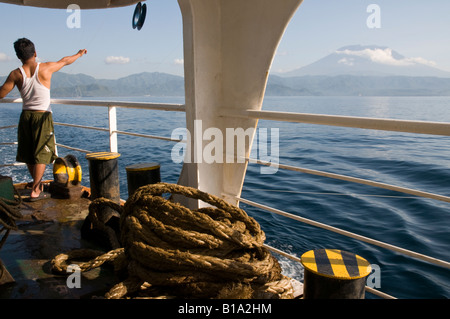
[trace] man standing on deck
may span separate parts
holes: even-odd
[[[9,75],[4,84],[0,88],[0,99],[3,98],[12,91],[15,85],[19,90],[23,101],[23,105],[18,128],[18,147],[16,160],[27,164],[30,174],[33,179],[30,200],[33,201],[38,200],[44,197],[43,189],[41,183],[45,170],[46,164],[51,164],[57,157],[56,153],[52,114],[50,103],[50,95],[51,79],[53,74],[65,66],[69,65],[88,52],[84,48],[74,55],[65,57],[57,62],[52,62],[40,63],[36,61],[36,53],[34,44],[26,38],[22,38],[17,40],[14,44],[16,54],[23,64],[20,68],[13,70]]]

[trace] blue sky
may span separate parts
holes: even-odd
[[[26,7],[0,3],[0,75],[6,75],[14,68],[19,66],[12,44],[17,38],[27,37],[35,43],[38,55],[41,61],[51,61],[76,53],[79,49],[86,48],[89,54],[62,71],[68,73],[83,73],[99,78],[117,78],[140,72],[162,72],[179,75],[183,75],[183,47],[181,15],[177,0],[152,0],[146,1],[148,8],[147,17],[144,27],[139,31],[132,29],[131,23],[134,6],[113,9],[81,11],[81,28],[68,28],[66,22],[71,13],[61,10]],[[387,46],[407,57],[424,59],[431,62],[440,69],[450,71],[450,42],[448,36],[450,29],[450,1],[444,0],[304,0],[288,27],[281,42],[272,66],[272,71],[279,72],[290,71],[316,61],[344,46],[357,44]],[[366,21],[373,12],[367,12],[367,8],[371,3],[380,7],[380,28],[369,28]]]

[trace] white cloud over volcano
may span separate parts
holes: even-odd
[[[361,50],[348,50],[350,49],[340,50],[336,51],[336,53],[348,56],[354,56],[368,59],[373,62],[386,65],[399,66],[409,66],[419,64],[435,67],[437,63],[425,59],[420,57],[407,58],[402,56],[398,56],[394,55],[392,49],[388,48],[368,48]],[[346,58],[342,58],[339,62],[349,65],[351,61]]]

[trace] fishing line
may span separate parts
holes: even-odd
[[[167,61],[173,57],[173,53],[180,50],[180,46],[183,44],[178,41],[177,42],[171,49],[169,49],[167,54],[165,54],[163,58],[156,61],[156,59],[152,61],[153,60],[148,60],[145,58],[142,59],[143,62],[151,65],[155,68],[161,67],[162,65],[170,63]],[[143,10],[145,12],[141,12],[143,20],[138,23],[136,19],[139,16],[136,16],[137,11],[139,11],[141,6],[139,2],[136,7],[135,12],[133,16],[133,29],[138,28],[136,29],[140,30],[139,25],[144,23],[146,17],[147,11],[147,9]],[[182,58],[184,56],[183,51],[181,54]],[[142,9],[145,5],[146,4],[142,4]],[[172,64],[175,64],[175,61],[172,61]],[[151,29],[156,31],[156,28]]]
[[[81,49],[86,49],[89,53],[92,43],[97,39],[99,35],[103,30],[106,23],[106,14],[99,20],[95,20],[99,23],[91,27],[96,29],[89,38],[87,42],[83,39],[86,34],[90,32],[90,29],[83,28],[83,11],[87,16],[87,10],[83,10],[80,12],[81,16],[81,24],[79,29],[71,30],[76,32],[81,31],[79,34],[76,42],[77,42],[76,52]],[[79,59],[73,64],[66,67],[66,73],[73,73],[81,67],[84,63],[84,59]],[[87,30],[86,32],[83,30]],[[102,14],[104,13],[99,13]]]
[[[24,25],[25,25],[24,22],[24,6],[20,6],[20,16],[21,22],[20,20],[21,29],[21,33],[23,36],[25,32]]]
[[[169,59],[173,57],[173,53],[179,50],[180,46],[180,44],[178,44],[174,46],[173,49],[172,49],[168,51],[169,53],[165,55],[165,57],[161,60],[158,61],[160,62],[156,62],[152,63],[153,65],[154,63],[155,67],[159,67],[165,64],[168,64]],[[175,63],[173,60],[172,63]],[[182,56],[183,58],[183,54],[182,52]]]
[[[105,13],[101,13],[104,14],[101,20],[100,19],[100,24],[96,26],[97,30],[91,38],[87,43],[86,46],[86,50],[98,36],[103,29],[105,25],[106,19],[106,10]]]

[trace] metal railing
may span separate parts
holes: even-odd
[[[79,128],[93,130],[108,132],[109,134],[109,143],[111,152],[118,152],[118,145],[117,138],[118,134],[127,135],[146,138],[163,140],[176,142],[180,142],[181,140],[160,136],[142,134],[117,130],[117,108],[127,108],[151,110],[168,111],[184,112],[186,107],[182,104],[154,103],[130,102],[110,101],[88,100],[51,99],[51,104],[70,105],[76,105],[102,107],[108,107],[108,128],[96,127],[65,123],[54,122],[54,125]],[[72,147],[58,143],[55,145],[65,148],[85,153],[89,153],[92,151]],[[0,103],[21,103],[22,99],[6,99],[0,100]],[[0,127],[0,129],[7,128],[17,127],[17,124],[4,127]],[[16,163],[14,164],[6,164],[9,166],[21,164]]]
[[[413,133],[450,136],[450,123],[425,121],[398,120],[394,119],[370,118],[345,116],[313,114],[271,111],[243,110],[227,108],[221,109],[221,116],[244,118],[250,118],[262,120],[284,121],[300,123],[355,128],[378,130]]]
[[[230,109],[222,109],[220,116],[226,117],[249,118],[276,121],[285,121],[321,125],[345,127],[435,135],[450,136],[450,123],[419,121],[413,121],[371,118],[311,114],[298,113]],[[117,134],[121,134],[177,142],[181,140],[160,136],[150,135],[127,132],[117,130],[116,108],[129,108],[153,110],[185,112],[185,106],[181,104],[172,104],[129,102],[85,100],[52,100],[52,104],[82,105],[108,108],[109,128],[103,128],[55,122],[56,125],[96,130],[109,132],[110,152],[117,152]],[[441,260],[356,234],[308,219],[271,207],[254,202],[244,198],[233,196],[240,202],[314,226],[328,230],[352,238],[401,253],[442,267],[450,269],[450,262]],[[446,202],[450,202],[450,197],[368,180],[332,173],[281,164],[274,164],[251,158],[246,158],[247,162],[263,165],[274,165],[278,168],[368,185]],[[300,261],[298,257],[286,253],[270,246],[264,245],[274,252],[296,261]],[[366,286],[366,291],[385,298],[393,298],[392,296]],[[0,103],[19,103],[22,99],[3,99]],[[75,148],[57,143],[59,146],[83,152],[90,152]],[[16,127],[13,125],[1,128]]]
[[[109,132],[110,148],[111,152],[118,152],[117,134],[137,136],[147,138],[158,139],[177,142],[180,141],[166,137],[133,133],[131,132],[117,131],[117,117],[116,113],[117,108],[124,108],[143,109],[150,110],[171,111],[184,112],[186,107],[182,104],[147,103],[137,102],[128,102],[85,100],[71,100],[58,99],[52,100],[52,104],[79,105],[90,106],[107,107],[108,109],[109,129],[84,126],[62,123],[55,123],[55,125],[78,127]]]
[[[450,123],[423,121],[395,120],[391,119],[369,118],[313,114],[282,112],[249,110],[229,109],[223,109],[220,115],[225,117],[250,118],[261,120],[280,121],[331,126],[388,131],[446,136],[450,136]],[[257,203],[241,197],[233,197],[239,201],[248,205],[298,221],[307,224],[330,231],[384,248],[424,261],[449,269],[450,269],[450,262],[445,261],[363,236],[305,218],[271,207]],[[277,163],[276,164],[248,157],[244,159],[250,163],[268,166],[319,176],[352,182],[395,191],[422,197],[446,202],[450,202],[450,197],[446,196],[369,180],[338,174]],[[375,295],[385,298],[395,298],[387,294],[366,286],[366,290]],[[298,257],[283,253],[276,249],[266,245],[267,248],[293,260],[299,261]]]

